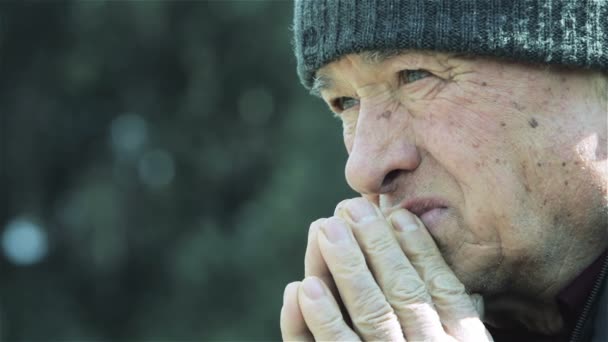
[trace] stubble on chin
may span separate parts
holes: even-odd
[[[507,272],[503,271],[502,262],[503,258],[498,251],[492,255],[467,256],[452,250],[443,244],[438,244],[439,250],[447,264],[453,271],[458,279],[464,284],[468,293],[474,293],[484,295],[490,295],[507,290],[508,276]]]

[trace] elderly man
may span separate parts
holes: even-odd
[[[408,340],[607,341],[608,305],[606,286],[608,231],[607,91],[608,87],[608,6],[606,0],[520,1],[478,0],[295,0],[295,49],[301,83],[322,98],[343,124],[343,137],[349,156],[345,171],[348,184],[363,197],[339,202],[332,217],[316,220],[310,227],[305,263],[305,279],[286,286],[280,325],[284,340]]]

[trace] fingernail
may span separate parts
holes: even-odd
[[[302,283],[303,290],[305,295],[310,299],[315,300],[320,298],[324,296],[324,291],[323,287],[320,282],[317,278],[309,277],[311,278],[306,278]]]
[[[414,219],[413,215],[409,213],[402,209],[401,209],[391,214],[391,221],[395,230],[403,232],[410,232],[418,229],[418,225]]]
[[[376,211],[372,204],[368,201],[362,198],[358,198],[350,201],[345,205],[349,213],[351,218],[356,222],[362,223],[373,220],[377,217]]]
[[[325,221],[322,228],[326,236],[330,242],[335,243],[348,238],[348,233],[346,224],[342,220],[338,218],[330,218]]]

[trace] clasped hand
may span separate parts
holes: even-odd
[[[314,221],[310,227],[305,260],[305,280],[291,283],[285,289],[280,321],[284,341],[369,341],[373,340],[410,341],[487,341],[492,339],[480,319],[481,297],[477,295],[469,296],[464,287],[444,261],[428,231],[417,217],[404,209],[394,210],[387,219],[376,206],[362,197],[341,202],[337,207],[333,217]]]

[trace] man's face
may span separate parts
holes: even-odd
[[[321,95],[343,122],[344,140],[349,155],[345,177],[352,188],[377,204],[385,213],[396,207],[405,207],[420,217],[433,236],[446,260],[469,290],[488,294],[509,291],[540,295],[556,292],[563,281],[574,276],[581,264],[588,263],[607,245],[597,237],[606,237],[606,112],[590,84],[587,72],[557,71],[485,59],[469,59],[438,53],[405,53],[371,62],[368,54],[349,55],[320,69],[317,75]],[[586,246],[586,253],[581,253],[580,246]]]

